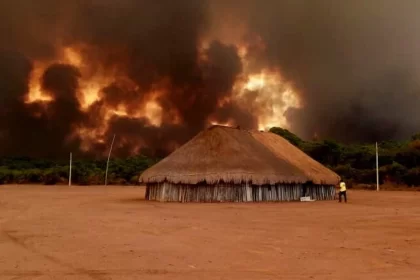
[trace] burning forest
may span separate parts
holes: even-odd
[[[18,0],[0,2],[0,154],[52,157],[63,157],[70,151],[89,156],[103,155],[113,135],[117,134],[115,153],[121,156],[139,153],[166,154],[185,142],[200,130],[212,124],[238,125],[245,128],[264,129],[274,126],[287,127],[305,138],[315,135],[349,141],[369,141],[384,138],[405,137],[415,130],[419,120],[414,110],[420,105],[417,61],[420,57],[417,46],[420,40],[414,31],[420,20],[415,13],[417,1],[406,1],[396,7],[395,1],[385,1],[381,8],[369,0],[363,4],[320,1],[316,4],[303,1],[253,1],[200,1],[190,0],[174,1],[94,0],[88,1]]]

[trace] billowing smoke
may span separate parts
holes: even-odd
[[[0,86],[2,98],[0,136],[1,154],[64,155],[70,150],[81,150],[85,153],[102,154],[113,134],[118,135],[116,152],[125,155],[144,149],[167,152],[184,142],[208,124],[210,114],[218,114],[219,101],[230,95],[237,76],[242,72],[242,65],[235,46],[213,41],[203,52],[199,48],[201,37],[208,25],[208,3],[193,0],[171,1],[139,1],[135,0],[113,1],[61,1],[41,0],[36,3],[19,1],[3,1],[0,7],[0,22],[3,28],[0,34]],[[43,68],[38,78],[41,94],[47,101],[38,96],[29,103],[24,98],[31,94],[30,81],[37,67]],[[243,116],[255,126],[255,120],[249,112],[243,112],[232,104],[226,104],[221,111],[221,115],[236,113],[238,123]],[[143,114],[152,99],[155,106],[147,116]],[[89,94],[99,95],[86,105],[86,98]],[[91,85],[100,83],[95,92],[89,92]],[[160,119],[155,124],[152,119]]]
[[[244,18],[249,32],[257,34],[261,37],[266,47],[264,54],[259,61],[266,68],[268,64],[279,68],[283,76],[294,85],[302,103],[299,109],[291,108],[286,114],[292,129],[305,138],[311,138],[315,133],[322,138],[329,137],[344,141],[371,141],[407,137],[418,129],[420,117],[416,112],[420,105],[420,50],[420,37],[417,31],[420,21],[416,11],[420,8],[420,2],[415,0],[399,2],[390,0],[346,1],[323,0],[317,1],[268,1],[260,2],[251,0],[241,4],[242,9],[238,14],[238,18]],[[238,8],[231,6],[231,12]]]
[[[416,12],[420,5],[417,1],[342,1],[232,0],[182,1],[114,0],[71,1],[43,0],[35,1],[18,0],[0,2],[0,155],[23,155],[61,157],[72,151],[88,156],[105,154],[113,135],[117,135],[115,153],[122,156],[140,152],[162,155],[172,150],[212,123],[226,123],[248,128],[263,128],[271,125],[286,126],[306,139],[315,134],[322,138],[333,138],[344,141],[369,141],[405,137],[415,132],[420,119],[416,111],[420,104],[418,77],[420,63],[419,38],[416,29],[420,22]]]

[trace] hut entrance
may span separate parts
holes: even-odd
[[[302,192],[301,197],[306,197],[307,191],[307,184],[302,184]]]

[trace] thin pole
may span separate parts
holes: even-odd
[[[71,182],[72,178],[72,153],[70,153],[70,158],[69,173],[69,186],[71,186],[72,180]]]
[[[377,187],[377,191],[379,191],[379,173],[378,158],[378,145],[376,141],[376,175]]]
[[[114,134],[110,149],[108,157],[106,169],[105,180],[105,187],[107,184],[108,170],[109,166],[109,162],[113,146],[115,139],[115,134]]]

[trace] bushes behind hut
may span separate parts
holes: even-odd
[[[279,128],[272,128],[270,131],[282,136],[316,160],[327,166],[336,172],[350,184],[363,184],[367,185],[376,183],[376,152],[375,143],[359,144],[345,144],[330,140],[322,140],[304,141],[289,131]],[[406,141],[386,141],[378,143],[379,155],[379,163],[380,183],[388,182],[411,186],[420,186],[420,134],[416,134]]]
[[[69,171],[69,166],[68,162],[62,161],[42,160],[25,157],[4,157],[0,159],[0,184],[45,184],[49,185],[64,184],[68,183]],[[136,156],[123,159],[115,159],[110,161],[108,176],[108,180],[109,184],[136,184],[139,173],[149,167],[157,161],[157,159],[153,159],[142,156]],[[72,183],[82,185],[95,185],[104,184],[106,160],[75,160],[72,165]]]
[[[358,184],[372,185],[376,183],[376,168],[375,147],[374,143],[362,144],[345,144],[330,140],[320,140],[304,141],[288,130],[276,127],[271,129],[272,132],[280,135],[302,150],[311,157],[335,171],[347,181],[349,185]],[[380,177],[381,183],[387,182],[412,186],[420,186],[420,133],[405,141],[386,141],[379,143],[379,151]],[[69,169],[68,160],[61,161],[44,159],[37,159],[25,157],[0,157],[0,184],[11,183],[23,184],[28,183],[61,184],[67,183]],[[155,163],[159,160],[140,155],[122,159],[111,159],[109,168],[108,181],[111,184],[137,184],[138,174]],[[73,183],[82,185],[103,184],[105,174],[106,160],[76,160],[73,164]]]

